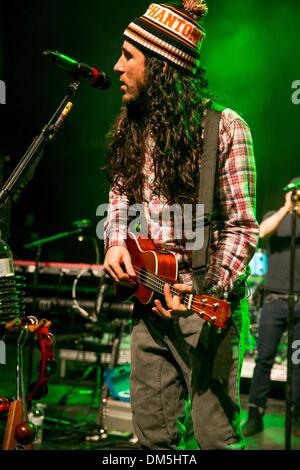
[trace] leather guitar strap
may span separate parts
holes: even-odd
[[[204,127],[204,140],[201,169],[200,171],[199,194],[198,203],[204,205],[204,240],[203,247],[199,250],[193,250],[192,256],[193,291],[197,294],[202,294],[204,290],[204,282],[208,264],[208,255],[212,231],[212,222],[214,195],[215,178],[218,152],[219,146],[219,125],[222,109],[214,107],[207,110]]]

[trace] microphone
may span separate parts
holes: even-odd
[[[87,81],[91,85],[95,88],[99,88],[104,90],[108,89],[111,85],[111,81],[108,75],[103,72],[101,72],[94,67],[87,65],[87,64],[78,62],[71,58],[63,54],[56,51],[45,50],[42,55],[46,57],[54,64],[61,68],[65,69],[73,78]]]
[[[300,188],[300,180],[298,181],[293,183],[289,183],[288,185],[283,188],[284,193],[285,192],[288,192],[298,188]]]

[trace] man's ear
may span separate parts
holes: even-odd
[[[164,62],[163,72],[164,74],[167,70],[169,66],[170,65],[166,62]]]

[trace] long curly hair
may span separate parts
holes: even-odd
[[[110,183],[122,194],[126,195],[130,201],[143,202],[143,190],[144,176],[143,171],[146,143],[149,136],[154,143],[152,154],[155,175],[154,182],[154,193],[165,197],[169,204],[197,203],[199,176],[199,160],[203,145],[201,121],[204,110],[210,106],[212,97],[206,89],[207,83],[203,73],[197,78],[186,76],[169,65],[164,71],[164,62],[154,57],[146,57],[146,87],[142,89],[138,104],[134,103],[123,107],[110,132],[107,141],[108,155],[105,169]]]

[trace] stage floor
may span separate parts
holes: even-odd
[[[61,378],[58,371],[50,381],[48,396],[39,401],[46,404],[43,442],[39,449],[46,450],[84,450],[139,449],[134,435],[131,432],[131,415],[128,404],[124,404],[116,408],[110,407],[108,413],[108,420],[111,429],[107,439],[100,439],[97,430],[97,420],[99,393],[95,385],[96,379],[95,370],[86,375],[87,365],[82,371],[77,362],[75,369],[71,368],[65,378]],[[265,427],[263,432],[246,439],[247,450],[283,450],[285,443],[285,417],[284,382],[272,383],[267,413],[264,418]],[[0,396],[10,397],[15,395],[15,353],[13,345],[8,345],[6,365],[0,365],[1,379]],[[241,387],[242,421],[244,422],[247,416],[247,407],[250,379],[241,378]],[[300,451],[300,437],[292,436],[292,448]],[[5,424],[5,419],[1,418],[0,423],[1,442]],[[36,381],[36,364],[34,364],[33,376]],[[193,449],[191,442],[189,448]],[[120,429],[117,428],[120,422]]]

